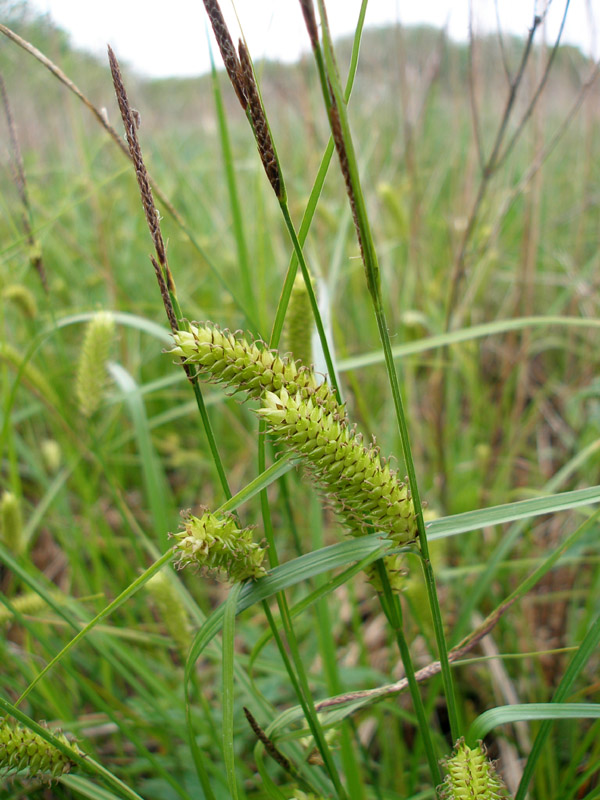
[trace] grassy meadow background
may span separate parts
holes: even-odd
[[[502,118],[510,75],[516,75],[525,41],[487,37],[469,47],[449,42],[438,30],[393,28],[365,31],[349,114],[382,274],[385,308],[393,347],[405,347],[399,368],[419,486],[433,519],[600,484],[600,396],[598,326],[600,287],[600,81],[579,96],[594,67],[576,48],[560,46],[538,103],[502,163],[491,176],[465,249],[463,278],[452,284],[483,171],[477,145],[489,157]],[[4,535],[0,576],[0,695],[13,704],[48,661],[166,550],[182,509],[217,508],[224,502],[189,384],[168,354],[168,329],[149,257],[151,245],[131,165],[78,99],[18,45],[1,37],[0,65],[23,159],[29,206],[24,208],[11,172],[14,162],[4,113],[0,127],[1,444],[0,489],[18,497],[23,540],[13,553]],[[292,250],[280,212],[262,170],[253,137],[224,72],[195,79],[145,81],[124,68],[129,98],[142,117],[139,134],[148,169],[185,223],[185,231],[158,202],[183,315],[268,339]],[[203,797],[188,741],[184,687],[185,653],[147,588],[142,588],[71,650],[18,706],[29,716],[75,735],[81,748],[144,798]],[[598,521],[593,521],[564,558],[501,618],[491,634],[453,671],[464,731],[478,714],[499,705],[549,703],[577,646],[598,617],[600,576]],[[350,418],[404,469],[393,406],[345,189],[334,155],[304,248],[329,328]],[[290,777],[259,751],[241,706],[248,706],[264,729],[297,701],[259,604],[236,619],[234,691],[224,687],[218,637],[198,661],[189,714],[216,798],[229,798],[221,733],[223,697],[232,699],[239,797],[302,798]],[[453,646],[489,614],[595,510],[587,505],[438,539],[432,553],[448,644]],[[294,616],[294,628],[315,699],[392,683],[404,673],[374,590],[360,572]],[[354,800],[434,797],[409,695],[401,694],[358,709],[327,732]],[[257,75],[286,181],[292,218],[298,228],[330,133],[314,64],[309,56],[296,66],[257,63]],[[573,718],[555,723],[538,760],[529,796],[543,800],[600,797],[600,722]],[[283,562],[343,539],[343,530],[299,470],[268,488],[279,559]],[[1,20],[52,59],[123,133],[107,65],[71,48],[66,34],[21,7],[0,2]],[[202,390],[232,491],[242,490],[258,473],[255,403],[243,404],[205,383]],[[93,415],[82,414],[75,381],[87,321],[98,310],[113,310],[116,324],[108,372]],[[405,632],[417,669],[438,658],[423,582],[416,558],[406,557]],[[514,793],[540,722],[495,727],[485,742]],[[113,797],[97,778],[77,771],[55,783],[19,776],[2,784],[0,797]],[[205,618],[227,595],[228,587],[211,578],[185,571],[172,579],[192,638]],[[535,39],[502,146],[517,132],[552,51]],[[323,768],[305,764],[313,747],[283,723],[273,738],[297,762],[316,796],[333,796]],[[420,685],[439,756],[452,749],[440,676]],[[596,649],[568,693],[569,702],[600,703],[599,660]],[[236,227],[229,194],[218,105],[223,104],[242,215]],[[286,593],[292,608],[338,573],[332,572],[301,582]],[[238,511],[262,539],[260,500],[255,496]],[[343,41],[337,50],[342,77],[348,73],[352,42]],[[18,609],[18,598],[34,593],[54,599]],[[47,293],[32,262],[43,262]]]

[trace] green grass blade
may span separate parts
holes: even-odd
[[[292,453],[289,452],[284,454],[273,464],[260,474],[219,508],[219,512],[233,511],[235,510],[265,489],[271,484],[289,471],[294,468],[295,464]]]
[[[537,316],[535,317],[518,317],[513,319],[501,320],[465,328],[417,340],[393,347],[391,351],[394,359],[399,359],[455,344],[510,332],[534,328],[559,327],[589,329],[600,328],[600,320],[587,318],[550,316]],[[385,355],[383,349],[355,356],[340,360],[336,367],[341,372],[385,362]]]
[[[536,704],[517,704],[509,706],[502,706],[491,709],[478,716],[469,729],[466,739],[469,746],[474,746],[478,740],[482,739],[492,730],[500,725],[520,721],[578,719],[600,719],[600,704],[574,703],[538,703]]]
[[[270,571],[267,576],[251,583],[246,583],[240,593],[236,613],[240,613],[251,606],[268,598],[281,591],[324,572],[344,566],[353,561],[359,561],[374,552],[384,553],[389,545],[382,536],[375,534],[345,541],[299,557]],[[186,666],[186,680],[189,680],[196,661],[207,645],[222,628],[224,612],[224,606],[220,605],[207,619],[197,634],[191,647]]]
[[[83,638],[100,622],[105,619],[132,596],[158,571],[173,558],[173,553],[170,549],[131,584],[113,601],[100,612],[87,624],[80,631],[41,671],[22,694],[17,702],[20,703],[30,694],[33,689],[54,666]]]
[[[174,525],[176,518],[169,485],[153,445],[144,403],[138,385],[131,375],[120,365],[113,362],[109,364],[109,372],[119,387],[128,410],[134,427],[147,501],[151,512],[155,530],[162,551],[167,548],[167,533]]]
[[[115,800],[118,796],[92,783],[88,780],[80,776],[71,774],[62,776],[59,780],[61,784],[67,787],[76,794],[91,800]]]
[[[539,515],[552,514],[600,502],[600,486],[593,487],[510,503],[485,509],[477,510],[435,520],[427,524],[428,539],[432,540],[457,535],[464,532],[480,529],[488,526],[532,518]]]

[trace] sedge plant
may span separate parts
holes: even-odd
[[[209,88],[216,102],[219,141],[209,161],[225,160],[224,174],[211,186],[180,181],[177,212],[158,183],[173,187],[177,169],[150,178],[140,146],[148,131],[131,105],[115,53],[108,56],[127,143],[70,78],[37,48],[2,24],[0,30],[76,95],[133,165],[155,254],[150,258],[171,333],[145,317],[157,298],[131,264],[127,243],[138,222],[129,166],[110,174],[98,192],[92,179],[99,166],[84,145],[80,149],[96,221],[110,213],[111,180],[126,186],[98,257],[116,298],[131,297],[134,312],[52,314],[52,326],[38,325],[42,309],[81,280],[75,270],[58,290],[52,270],[84,230],[84,203],[71,185],[73,223],[62,230],[60,252],[52,250],[53,237],[37,227],[35,169],[25,174],[5,82],[1,86],[23,223],[12,232],[26,256],[2,293],[5,328],[26,344],[1,343],[3,381],[1,597],[7,676],[3,685],[0,759],[11,780],[62,796],[203,797],[378,800],[390,797],[524,797],[535,774],[537,795],[565,800],[595,789],[599,715],[586,677],[599,636],[593,592],[568,592],[569,660],[564,675],[550,673],[545,653],[525,652],[526,596],[535,587],[560,601],[565,593],[548,583],[567,555],[587,579],[594,580],[597,487],[569,489],[574,481],[589,484],[598,448],[592,425],[583,432],[581,450],[552,475],[546,454],[566,448],[593,390],[582,381],[570,412],[551,403],[559,370],[530,398],[541,377],[525,375],[526,343],[549,326],[570,331],[569,368],[593,363],[593,314],[582,315],[554,273],[543,286],[552,299],[552,316],[536,318],[531,283],[542,217],[539,184],[531,200],[523,275],[527,282],[526,318],[477,323],[492,307],[476,293],[488,264],[473,266],[494,230],[517,225],[504,211],[486,228],[495,184],[514,155],[538,101],[560,52],[556,42],[517,124],[510,129],[543,20],[536,18],[514,67],[505,49],[502,64],[509,90],[488,158],[476,80],[470,86],[475,145],[468,154],[481,171],[464,224],[454,217],[456,171],[443,172],[448,124],[429,126],[424,112],[406,149],[409,176],[399,188],[382,112],[370,115],[368,126],[382,128],[378,146],[366,147],[351,97],[367,4],[362,2],[351,49],[334,49],[323,0],[299,2],[314,63],[304,61],[305,78],[316,86],[294,145],[316,178],[302,197],[265,68],[253,63],[246,41],[235,44],[218,2],[205,0],[205,8],[234,92],[228,96],[215,67]],[[502,351],[502,377],[486,392],[479,386],[474,340],[530,330],[519,352]],[[506,492],[508,470],[525,462],[527,438],[541,421],[538,480]],[[210,225],[218,226],[217,197],[230,201],[236,257],[225,257],[229,232],[221,229],[216,259],[205,246]],[[387,235],[390,208],[400,229],[410,209],[410,267],[421,266],[418,278],[390,262],[389,253],[401,253],[397,229]],[[488,635],[502,636],[507,665],[500,680],[472,650]],[[514,664],[532,662],[536,672],[527,703],[514,702]],[[443,218],[456,227],[457,247],[448,259],[430,249]],[[499,395],[497,420],[512,419],[506,454],[500,434],[487,446],[489,409]],[[330,336],[313,276],[325,273],[336,311]],[[433,63],[420,107],[443,115],[435,96],[443,84]],[[571,764],[548,756],[548,737],[556,718],[567,747]],[[536,515],[550,520],[543,548],[526,542]],[[385,209],[372,214],[375,169],[382,168]],[[437,166],[426,181],[418,151],[431,140]],[[319,163],[303,147],[315,133],[329,140]],[[564,533],[561,512],[578,507],[585,521]],[[46,348],[77,354],[53,373]],[[475,423],[465,426],[460,381],[469,389]],[[438,452],[439,485],[429,469],[428,438],[441,426],[430,450]],[[411,129],[409,102],[418,85],[402,87],[406,130]],[[512,413],[510,363],[522,365]],[[360,345],[380,349],[355,358],[345,338]],[[257,149],[236,169],[244,139]],[[268,236],[249,229],[255,217],[273,228]],[[579,223],[578,254],[586,253],[586,222]],[[27,270],[35,271],[44,299],[29,288]],[[516,736],[495,736],[494,726],[515,725]],[[331,271],[318,263],[334,239]],[[437,511],[425,516],[422,496],[440,502]],[[539,338],[538,361],[556,338]],[[564,739],[575,713],[582,732]],[[443,373],[462,341],[454,375]],[[496,767],[479,740],[489,733]],[[537,127],[535,163],[546,153]],[[474,721],[473,704],[494,706]],[[338,65],[347,60],[350,72],[344,86]],[[352,219],[358,247],[345,240]],[[522,732],[544,718],[535,738]],[[251,157],[263,171],[249,180]],[[189,420],[190,412],[200,416],[200,436]],[[154,198],[176,223],[163,222]],[[325,363],[325,376],[312,366],[316,355]],[[474,297],[473,325],[464,323]],[[221,287],[212,293],[205,272]],[[443,415],[431,412],[445,398]],[[511,558],[518,542],[524,557]]]

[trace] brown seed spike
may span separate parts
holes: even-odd
[[[240,41],[238,47],[245,92],[248,99],[248,105],[260,156],[267,176],[278,199],[282,199],[282,185],[280,171],[269,128],[254,77],[253,70],[249,55],[244,43]]]
[[[333,91],[330,90],[332,99],[332,104],[330,110],[330,116],[332,135],[338,156],[350,203],[353,219],[357,233],[362,259],[364,264],[364,248],[362,235],[359,223],[353,187],[351,177],[347,153],[343,135],[339,111],[334,98]]]
[[[226,70],[243,109],[246,110],[248,106],[248,100],[245,93],[242,72],[234,44],[217,0],[203,0],[205,8],[211,24]]]
[[[108,45],[108,57],[116,95],[124,126],[129,149],[135,169],[143,207],[162,273],[162,282],[159,278],[159,284],[171,326],[174,331],[178,329],[170,297],[164,291],[165,287],[174,292],[174,283],[167,260],[165,247],[160,226],[160,217],[154,202],[148,174],[143,158],[137,134],[139,113],[132,108],[128,99],[119,65],[112,48]],[[153,264],[156,270],[156,265],[153,259]]]
[[[313,0],[299,0],[313,50],[318,49],[318,29],[314,9]]]

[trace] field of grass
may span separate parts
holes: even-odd
[[[136,133],[153,185],[169,265],[157,254],[162,295],[148,255],[155,252],[130,159],[108,67],[72,49],[63,33],[19,8],[0,3],[2,100],[0,223],[0,660],[0,796],[8,798],[243,798],[380,800],[434,798],[456,740],[484,741],[511,798],[540,800],[600,799],[600,511],[600,303],[600,86],[594,65],[572,48],[519,40],[481,39],[460,47],[432,29],[365,31],[355,76],[359,38],[336,45],[339,80],[325,30],[315,47],[322,73],[311,55],[295,66],[253,65],[287,195],[267,180],[254,137],[261,122],[241,108],[224,70],[196,80],[143,81],[124,69],[124,86],[142,121]],[[359,485],[341,502],[343,476],[332,477],[329,464],[295,450],[277,422],[266,433],[266,392],[229,396],[250,345],[230,371],[227,385],[205,364],[182,369],[164,307],[182,332],[205,321],[310,360],[339,390],[346,411],[327,395],[348,437],[354,425],[391,465],[394,488],[407,474],[411,492],[409,533],[382,539],[385,522],[360,508]],[[194,565],[172,569],[186,510],[200,519],[207,508],[230,526],[251,526],[254,543],[266,544],[265,577],[240,582]],[[92,110],[11,35],[11,29],[44,53],[90,100]],[[17,724],[41,736],[19,763],[8,757]],[[317,298],[320,338],[298,260],[302,253]],[[345,177],[332,143],[326,103],[339,118],[336,145],[346,160]],[[348,75],[355,80],[347,108],[341,100]],[[42,767],[63,752],[52,780]]]

